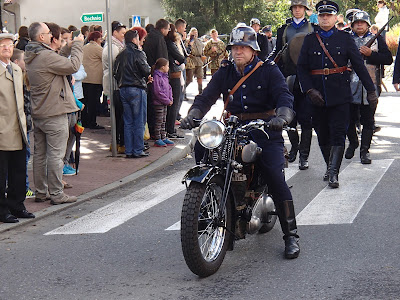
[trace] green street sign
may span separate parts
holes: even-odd
[[[81,20],[83,23],[96,22],[103,22],[104,18],[104,13],[102,12],[98,12],[100,13],[88,13],[84,14],[81,16]]]

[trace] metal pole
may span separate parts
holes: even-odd
[[[2,2],[4,1],[0,0],[0,31],[1,33],[3,29],[2,14],[2,10],[3,6]]]
[[[111,125],[112,147],[112,156],[115,157],[117,156],[116,127],[115,108],[113,96],[114,87],[113,86],[114,82],[113,77],[113,68],[112,45],[112,32],[110,14],[110,0],[106,0],[106,15],[107,35],[108,53],[109,75],[109,94],[108,96],[110,100],[110,109]]]

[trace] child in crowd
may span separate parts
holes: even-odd
[[[158,58],[155,64],[152,68],[153,82],[151,90],[152,94],[152,99],[154,104],[155,110],[155,141],[154,146],[159,147],[173,146],[175,144],[166,137],[166,124],[167,106],[171,106],[173,102],[172,88],[169,83],[168,75],[169,67],[169,61],[164,58]]]

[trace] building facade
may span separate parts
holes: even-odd
[[[63,27],[67,27],[73,25],[79,28],[84,25],[98,24],[103,26],[103,30],[106,30],[106,0],[70,0],[66,1],[60,0],[0,0],[2,4],[2,17],[3,27],[11,33],[16,33],[21,25],[29,26],[33,22],[38,21],[43,22],[53,22]],[[161,5],[161,1],[157,0],[148,0],[144,1],[136,0],[110,0],[110,15],[111,21],[117,20],[128,26],[132,26],[132,16],[140,16],[142,27],[149,23],[154,23],[159,19],[165,17],[165,12]],[[81,19],[82,14],[104,12],[104,22],[83,23]]]

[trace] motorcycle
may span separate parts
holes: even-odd
[[[187,265],[192,272],[200,277],[206,277],[215,273],[220,267],[228,250],[233,250],[235,241],[245,238],[246,234],[265,233],[273,228],[277,219],[277,215],[273,200],[268,193],[268,188],[261,175],[261,171],[256,162],[263,150],[249,137],[251,131],[260,130],[269,138],[265,130],[268,126],[267,122],[260,120],[252,121],[246,124],[241,124],[236,116],[231,115],[225,124],[216,120],[208,120],[201,123],[198,130],[198,141],[205,149],[205,153],[201,163],[191,168],[182,179],[187,188],[183,203],[181,218],[181,239],[183,254]]]

